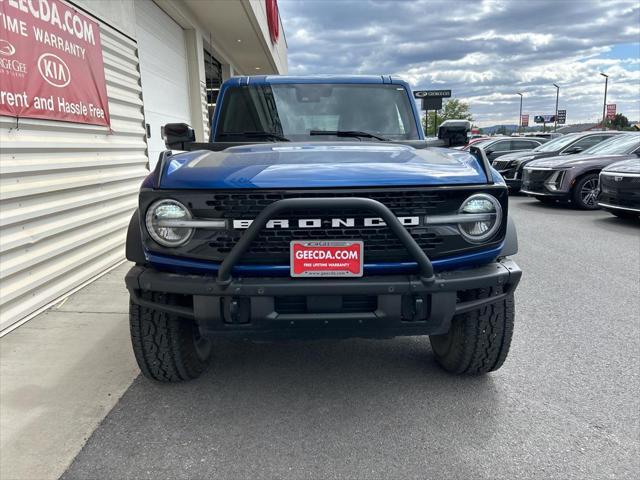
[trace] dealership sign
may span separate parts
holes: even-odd
[[[606,107],[606,118],[612,120],[614,120],[616,115],[616,104],[607,104]]]
[[[529,123],[529,115],[527,114],[523,114],[521,117],[521,126],[524,127],[528,127]]]
[[[565,124],[566,122],[566,110],[557,110],[557,123],[560,124]]]
[[[451,97],[451,90],[418,90],[413,92],[415,98],[447,98]]]
[[[0,0],[0,115],[46,119],[109,126],[110,122],[99,27],[97,23],[79,11],[59,0]]]
[[[556,116],[554,115],[538,115],[534,116],[534,122],[537,123],[550,123],[555,121]]]

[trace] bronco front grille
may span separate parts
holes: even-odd
[[[164,197],[174,198],[186,204],[196,218],[227,219],[231,227],[232,220],[253,220],[267,206],[277,200],[292,198],[362,197],[375,199],[386,205],[397,217],[407,217],[452,214],[456,213],[464,200],[473,193],[486,192],[496,196],[502,204],[506,216],[507,193],[505,187],[420,189],[395,187],[379,189],[257,190],[246,190],[203,192],[176,191],[172,192],[153,191],[153,198],[141,201],[141,208],[155,199],[162,192]],[[288,220],[291,228],[263,229],[242,259],[242,263],[259,264],[288,264],[291,240],[364,240],[364,258],[366,263],[385,261],[401,262],[413,260],[396,236],[386,227],[362,227],[362,219],[377,216],[368,211],[344,208],[323,211],[315,210],[296,210],[277,215],[278,220]],[[166,254],[218,261],[223,260],[246,230],[229,228],[225,230],[197,229],[188,245],[172,249],[164,249],[154,244],[152,249]],[[431,259],[465,251],[488,247],[469,244],[460,234],[456,225],[427,226],[423,224],[405,227]],[[355,218],[355,227],[332,228],[331,218]],[[321,218],[322,228],[297,228],[299,219]],[[503,227],[489,245],[494,245],[500,242],[505,234]]]
[[[433,213],[446,206],[449,196],[444,192],[412,191],[393,190],[387,191],[361,191],[357,190],[345,191],[316,191],[312,192],[302,191],[280,191],[222,192],[213,194],[210,199],[206,200],[206,205],[214,212],[216,212],[215,218],[244,219],[253,219],[267,206],[275,201],[289,198],[350,197],[364,196],[379,201],[387,206],[398,216],[406,216]],[[286,218],[305,218],[311,215],[317,215],[317,211],[306,211],[298,210],[290,213]],[[362,213],[354,210],[342,209],[331,211],[331,215],[339,217]]]

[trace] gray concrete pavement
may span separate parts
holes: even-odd
[[[122,277],[128,266],[124,264],[78,292],[57,306],[47,311],[0,339],[0,477],[4,480],[23,479],[57,479],[66,469],[99,423],[116,403],[138,373],[131,350],[128,332],[127,299]]]
[[[281,344],[219,344],[213,368],[200,380],[180,385],[158,385],[139,377],[86,445],[63,479],[116,478],[541,478],[571,479],[636,478],[640,469],[639,328],[640,229],[602,212],[585,212],[545,206],[530,198],[514,197],[511,208],[520,230],[521,251],[517,258],[525,273],[517,295],[517,324],[510,357],[500,371],[482,378],[462,378],[446,375],[435,366],[427,339],[325,341]]]
[[[178,385],[158,385],[139,376],[93,434],[62,478],[66,479],[111,478],[531,478],[571,479],[636,478],[640,468],[640,323],[640,227],[619,220],[603,212],[583,212],[545,206],[531,199],[516,196],[510,204],[520,232],[521,252],[516,258],[525,273],[516,297],[517,323],[510,356],[501,371],[478,379],[446,375],[434,363],[427,339],[409,338],[380,341],[355,340],[254,344],[219,343],[212,368],[200,380]],[[123,346],[127,332],[124,321],[119,327]],[[110,302],[127,304],[124,292]]]

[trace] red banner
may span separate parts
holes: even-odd
[[[99,25],[84,14],[59,0],[0,0],[0,115],[46,119],[110,126]]]
[[[279,36],[279,11],[278,7],[277,0],[266,0],[266,12],[268,28],[270,35],[271,42],[274,44],[277,43]]]
[[[606,118],[612,120],[614,120],[616,115],[616,104],[607,104],[606,107]]]
[[[528,127],[529,123],[529,115],[527,114],[523,114],[521,117],[521,126],[524,127]]]

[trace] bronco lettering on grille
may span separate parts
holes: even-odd
[[[292,220],[284,219],[272,219],[267,222],[266,228],[271,229],[279,228],[281,229],[296,228],[301,229],[310,228],[320,228],[324,226],[328,226],[330,221],[331,228],[347,228],[370,227],[378,227],[387,225],[383,219],[378,217],[370,217],[366,218],[339,218],[323,219],[317,218]],[[401,224],[405,226],[420,226],[424,220],[418,216],[410,216],[408,217],[397,217]],[[247,229],[252,224],[254,220],[245,220],[232,220],[233,229]]]

